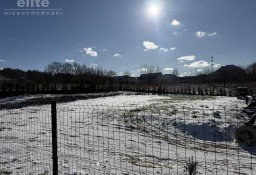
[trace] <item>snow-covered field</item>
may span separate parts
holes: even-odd
[[[245,106],[244,101],[229,97],[183,96],[119,95],[118,96],[104,97],[57,104],[59,174],[179,174],[186,174],[184,166],[192,156],[194,161],[198,162],[197,167],[198,174],[253,174],[255,170],[255,159],[256,149],[246,147],[235,142],[235,129],[249,117],[241,113],[241,109]],[[41,106],[31,106],[18,109],[0,110],[0,174],[52,174],[51,121],[51,113],[50,104]],[[13,99],[3,101],[8,102]]]

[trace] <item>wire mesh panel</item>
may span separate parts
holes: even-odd
[[[227,110],[224,108],[218,109],[206,107],[197,108],[179,107],[168,105],[149,105],[145,106],[131,105],[110,106],[104,105],[87,105],[75,104],[65,105],[61,104],[57,106],[58,112],[58,137],[60,173],[81,174],[188,174],[192,172],[188,167],[194,164],[194,172],[201,174],[253,174],[255,161],[255,149],[244,146],[236,143],[235,133],[236,129],[244,119],[239,113],[236,108]]]
[[[172,175],[195,174],[246,174],[250,175],[255,174],[255,162],[256,149],[236,142],[235,131],[245,122],[246,118],[235,106],[228,109],[221,107],[209,107],[204,105],[194,108],[189,105],[182,107],[168,103],[150,103],[146,105],[138,105],[134,104],[126,105],[121,104],[117,105],[97,105],[91,104],[85,105],[84,101],[69,103],[57,103],[57,124],[58,168],[59,174],[128,174],[167,174]],[[0,111],[0,174],[52,174],[52,144],[51,109],[50,105],[37,107],[26,107],[18,109],[4,109]]]
[[[6,109],[0,111],[0,174],[47,174],[51,173],[52,166],[51,153],[51,121],[50,106],[43,106],[41,107],[30,107],[18,109]]]

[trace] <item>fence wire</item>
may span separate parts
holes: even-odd
[[[51,135],[51,110],[49,105],[44,107],[31,107],[27,108],[15,109],[1,110],[0,113],[0,174],[44,174],[51,173],[52,166]]]
[[[199,108],[174,106],[167,104],[160,106],[156,104],[150,105],[82,105],[78,103],[70,104],[57,104],[58,154],[59,174],[150,174],[189,175],[188,166],[195,162],[196,174],[255,174],[255,161],[256,149],[236,142],[235,133],[237,128],[247,120],[247,116],[242,114],[239,109],[211,108],[203,105]],[[28,107],[19,109],[1,110],[0,137],[1,144],[0,173],[27,174],[52,174],[51,110],[49,105],[37,107]]]

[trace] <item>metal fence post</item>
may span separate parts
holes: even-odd
[[[51,107],[52,123],[52,151],[53,167],[53,175],[58,175],[58,160],[57,139],[57,118],[56,105],[56,101],[52,101],[51,103]]]

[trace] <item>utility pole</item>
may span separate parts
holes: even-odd
[[[213,55],[211,58],[211,73],[214,71],[213,66]]]
[[[210,70],[211,68],[210,72],[213,73],[214,69],[213,68],[213,55],[211,58],[211,66]],[[211,95],[215,96],[214,95],[214,84],[213,82],[212,91]]]

